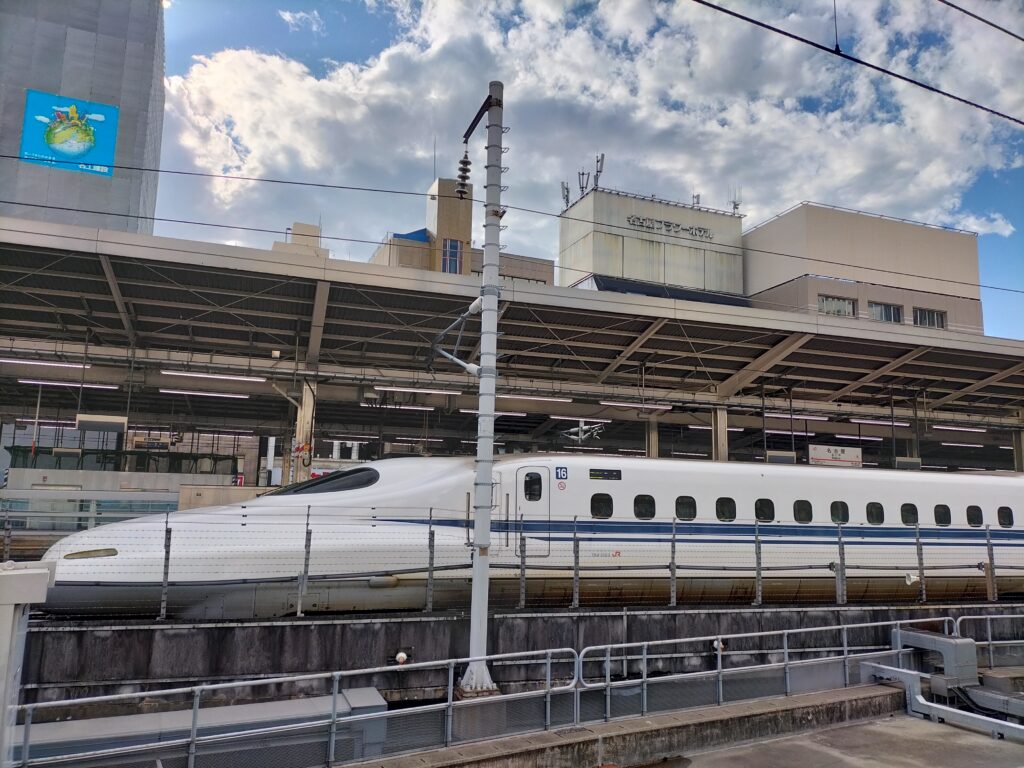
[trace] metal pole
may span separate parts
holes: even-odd
[[[837,523],[838,565],[836,573],[836,597],[838,605],[845,605],[847,601],[846,576],[845,546],[843,536],[842,523]]]
[[[426,593],[426,604],[425,611],[429,613],[433,611],[434,583],[435,547],[435,532],[431,526],[428,532],[428,569]]]
[[[986,533],[987,559],[988,557],[986,578],[988,595],[987,596],[989,601],[994,602],[998,601],[998,586],[996,576],[994,554],[994,549],[991,537],[990,527],[987,523],[985,527]]]
[[[791,683],[789,661],[788,631],[783,631],[783,661],[784,667],[785,693],[787,696],[791,694]]]
[[[172,534],[172,530],[169,526],[169,518],[165,516],[164,557],[159,618],[160,621],[166,620],[167,614],[169,582],[169,571],[171,551]]]
[[[849,688],[850,682],[849,655],[848,632],[847,627],[842,627],[842,640],[844,664],[844,686]]]
[[[641,694],[641,715],[646,717],[648,710],[647,700],[648,690],[648,643],[642,644],[642,671]]]
[[[551,692],[552,672],[551,668],[552,662],[550,650],[547,650],[545,660],[545,715],[544,726],[545,730],[549,730],[551,723]]]
[[[762,552],[761,541],[759,531],[759,521],[755,518],[755,530],[754,543],[755,565],[755,599],[753,605],[760,606],[763,600]]]
[[[3,555],[3,562],[10,560],[12,540],[12,525],[10,517],[10,509],[5,506],[4,513]]]
[[[34,708],[30,707],[26,709],[23,727],[21,762],[22,766],[27,766],[29,761],[31,744],[30,741],[30,732],[33,718]]]
[[[335,747],[337,728],[338,698],[339,690],[339,672],[335,672],[332,676],[332,709],[326,765],[329,768],[333,765],[335,758]]]
[[[39,423],[41,402],[42,385],[38,385],[37,399],[31,448],[31,452],[33,459],[35,458],[38,445],[40,425]],[[84,366],[83,368],[83,377],[84,375]],[[79,391],[81,395],[81,389]]]
[[[196,744],[200,706],[200,702],[202,690],[201,688],[194,689],[190,735],[188,749],[188,755],[187,768],[194,768],[196,753]]]
[[[927,602],[927,595],[923,554],[923,546],[921,540],[919,523],[915,523],[915,530],[916,548],[918,564],[918,573],[920,586],[919,597],[919,602],[923,603]]]
[[[990,669],[994,669],[994,657],[992,633],[992,616],[986,616],[987,638],[987,650],[989,663],[988,665]]]
[[[454,661],[449,661],[448,666],[447,699],[447,704],[445,712],[445,746],[450,746],[452,742],[453,722],[453,712],[454,690],[455,685],[454,680]]]
[[[605,721],[611,720],[611,680],[610,663],[611,653],[610,646],[606,646],[606,650],[604,667],[605,669]]]
[[[311,543],[312,532],[310,526],[309,520],[310,516],[310,506],[307,504],[307,510],[306,527],[304,545],[304,560],[303,569],[299,581],[299,586],[297,598],[297,606],[296,617],[303,617],[303,602],[307,589],[310,559]]]
[[[722,638],[719,636],[716,640],[716,656],[717,678],[717,702],[719,705],[723,704],[724,698],[723,671],[722,644]]]
[[[677,550],[676,527],[677,519],[673,518],[672,523],[672,527],[670,551],[670,592],[669,607],[676,607],[677,603],[677,569],[676,556]]]
[[[493,80],[489,85],[487,116],[485,238],[482,266],[478,423],[476,474],[474,485],[474,539],[475,557],[473,561],[469,656],[482,659],[487,653],[490,527],[495,409],[496,361],[498,297],[500,292],[499,266],[501,206],[502,143],[503,131],[503,84]],[[495,690],[495,686],[484,661],[469,662],[461,683],[462,689],[469,691]]]
[[[526,540],[525,536],[521,531],[519,539],[519,609],[525,609],[526,601]]]
[[[574,518],[573,541],[573,576],[572,609],[579,609],[580,584],[580,573],[579,542],[575,518]]]

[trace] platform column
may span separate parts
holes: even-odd
[[[728,439],[728,411],[724,408],[715,408],[712,412],[712,459],[715,461],[728,461],[729,450]]]
[[[646,424],[646,456],[650,458],[657,458],[659,455],[659,443],[658,422],[656,418],[652,416]]]
[[[1014,462],[1014,470],[1017,472],[1024,472],[1024,410],[1018,411],[1018,417],[1021,423],[1018,429],[1012,433],[1012,451]]]
[[[301,482],[310,479],[312,456],[314,419],[316,402],[317,382],[308,380],[303,383],[301,404],[297,411],[294,444],[298,448],[302,446],[307,447],[294,457],[294,482]]]
[[[0,666],[0,686],[2,686],[3,720],[0,730],[0,764],[7,765],[13,760],[14,732],[16,713],[14,707],[18,705],[30,603],[43,603],[48,589],[54,582],[54,563],[27,562],[23,563],[6,562],[0,568]]]

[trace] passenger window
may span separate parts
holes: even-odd
[[[716,515],[719,521],[733,521],[736,517],[736,505],[734,499],[727,497],[722,497],[717,499],[716,504]]]
[[[847,503],[842,501],[832,501],[830,509],[832,522],[838,524],[845,524],[849,522],[849,508]]]
[[[918,525],[918,511],[916,505],[910,503],[901,504],[901,518],[904,525]]]
[[[983,517],[981,508],[975,505],[971,505],[967,507],[966,513],[968,525],[972,527],[981,527],[983,523]]]
[[[1012,527],[1014,522],[1013,519],[1013,512],[1011,507],[1002,506],[997,509],[997,518],[998,522],[1001,527]]]
[[[774,504],[772,500],[763,498],[755,500],[755,519],[760,522],[770,522],[774,520],[775,516]]]
[[[805,524],[812,522],[812,506],[810,502],[806,500],[796,500],[793,505],[794,519],[797,523]]]
[[[676,519],[687,521],[696,519],[696,503],[694,497],[688,496],[680,496],[676,498],[675,507]]]
[[[884,509],[882,504],[877,502],[869,502],[866,507],[866,512],[867,522],[872,525],[880,525],[884,523]]]
[[[542,496],[542,478],[540,474],[535,472],[529,472],[525,474],[524,483],[524,496],[527,501],[539,501]]]
[[[648,520],[655,518],[655,501],[652,495],[637,495],[634,499],[634,514],[637,519]]]
[[[943,527],[951,525],[951,509],[946,505],[941,504],[935,506],[934,510],[935,524]]]
[[[601,493],[592,494],[591,501],[591,514],[593,518],[602,519],[612,518],[613,506],[612,498],[609,494]]]

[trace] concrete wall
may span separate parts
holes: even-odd
[[[830,208],[810,203],[804,203],[743,234],[745,291],[750,296],[806,274],[821,275],[976,300],[980,299],[977,237],[970,234],[867,214]]]
[[[110,105],[120,108],[115,156],[116,165],[155,168],[159,165],[164,103],[164,39],[162,3],[152,0],[95,0],[77,3],[6,0],[0,6],[0,153],[19,155],[27,88]],[[0,160],[0,186],[6,198],[21,202],[65,207],[73,210],[58,210],[11,205],[0,205],[0,214],[133,232],[152,233],[152,220],[104,214],[90,214],[77,209],[154,216],[158,174],[119,170],[109,177],[9,160]]]
[[[968,333],[983,334],[982,306],[980,300],[904,289],[890,286],[805,275],[751,296],[751,305],[773,310],[818,313],[818,295],[855,299],[858,320],[870,320],[869,304],[873,302],[902,306],[903,310],[903,325],[914,325],[914,308],[926,308],[946,312],[947,330]]]
[[[472,185],[467,185],[466,199],[458,199],[456,194],[457,182],[453,179],[436,179],[430,188],[427,200],[426,228],[432,236],[430,270],[442,272],[442,251],[444,238],[461,241],[463,258],[461,274],[468,275],[470,271],[469,251],[471,246],[473,209],[472,204],[473,189]]]
[[[544,259],[524,256],[502,252],[499,258],[499,275],[516,280],[527,280],[551,285],[554,281],[554,262]],[[471,274],[480,275],[482,271],[483,249],[474,247],[470,252]]]
[[[183,485],[178,487],[178,511],[214,506],[219,506],[244,502],[257,497],[269,489],[265,487],[246,486],[240,487],[225,485]]]
[[[736,294],[743,292],[740,218],[730,214],[605,190],[597,189],[589,192],[562,215],[560,227],[558,285],[573,285],[593,273]],[[704,235],[694,233],[690,228],[701,230]]]

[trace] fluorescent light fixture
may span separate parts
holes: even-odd
[[[160,388],[159,392],[165,394],[175,394],[189,396],[216,397],[234,399],[247,399],[251,396],[247,394],[231,393],[223,393],[204,391],[185,390]]]
[[[688,429],[709,431],[713,429],[711,426],[703,425],[688,425]],[[733,432],[741,432],[745,431],[744,428],[736,427],[728,427],[726,431]]]
[[[53,426],[75,426],[76,422],[72,421],[60,420],[49,418],[45,418],[41,417],[38,421],[41,425],[45,424]],[[37,420],[30,418],[16,418],[15,421],[18,422],[35,424]]]
[[[624,453],[645,454],[647,453],[646,449],[619,448],[618,451]]]
[[[224,373],[198,373],[195,371],[174,371],[167,370],[159,372],[166,376],[185,376],[195,379],[215,379],[218,381],[249,381],[257,383],[261,383],[267,380],[262,376],[234,376]]]
[[[699,457],[707,457],[709,454],[705,452],[681,452],[673,451],[672,455],[676,456]]]
[[[567,446],[567,449],[572,450],[600,451],[605,449],[599,447],[577,446]]]
[[[825,421],[829,421],[829,418],[825,416],[815,415],[811,415],[794,413],[791,418],[795,421],[800,420]],[[786,413],[768,412],[764,413],[765,418],[790,420],[790,414]]]
[[[941,445],[948,447],[962,447],[977,448],[984,447],[983,444],[973,443],[951,442],[942,442]]]
[[[255,435],[247,435],[235,433],[201,433],[202,435],[208,437],[247,439],[255,439]]]
[[[922,465],[922,469],[948,469],[948,466],[944,465]]]
[[[1007,450],[1013,450],[1013,446],[999,446],[1000,449]]]
[[[475,440],[461,440],[460,442],[463,444],[475,444],[478,442]],[[500,446],[504,446],[505,442],[495,441],[494,440],[493,445]]]
[[[907,427],[911,426],[908,422],[898,421],[888,421],[873,419],[850,418],[850,423],[862,424],[869,425]]]
[[[348,444],[357,445],[361,445],[369,443],[365,440],[345,440],[344,442]]]
[[[388,386],[375,386],[372,388],[377,391],[426,394],[452,396],[457,396],[462,394],[463,391],[406,387]]]
[[[398,436],[394,439],[397,441],[414,442],[443,442],[443,438],[428,438],[422,437],[402,436]]]
[[[842,434],[837,434],[832,436],[841,439],[854,440],[867,441],[880,442],[884,440],[884,437],[862,435]]]
[[[111,390],[115,390],[119,389],[119,385],[102,384],[84,383],[64,381],[36,380],[34,379],[18,379],[18,383],[25,384],[45,386],[56,386],[93,389]]]
[[[984,468],[972,467],[959,467],[958,470],[961,471],[989,471]]]
[[[792,431],[786,430],[766,429],[768,430],[764,430],[766,434],[790,435],[810,437],[815,436],[816,433],[797,430]]]
[[[672,405],[666,404],[644,403],[636,403],[612,401],[599,401],[600,404],[605,406],[632,409],[647,410],[672,410]]]
[[[868,462],[864,461],[866,462],[862,462],[863,466],[878,466],[878,462]]]
[[[547,418],[554,420],[561,420],[577,422],[598,423],[613,423],[612,419],[584,417],[579,417],[556,415],[548,415]]]
[[[80,369],[87,369],[91,368],[91,364],[73,363],[50,361],[33,360],[0,358],[0,363],[19,365],[30,365],[61,368]]]
[[[569,403],[573,402],[572,398],[549,396],[535,396],[527,395],[505,394],[497,394],[495,398],[502,399],[527,400],[530,401],[555,402]]]
[[[967,427],[952,425],[933,425],[933,429],[937,430],[956,431],[962,432],[983,433],[987,432],[986,428]]]
[[[495,417],[509,416],[510,417],[526,417],[528,414],[524,412],[511,412],[495,411]],[[479,411],[475,409],[459,409],[460,413],[469,414],[479,414]]]
[[[374,408],[400,410],[421,411],[433,411],[435,407],[431,406],[408,405],[396,404],[371,404],[364,402],[359,402],[360,407],[369,408]]]
[[[331,435],[330,439],[347,442],[354,442],[362,440],[374,440],[378,439],[377,436],[369,435]]]

